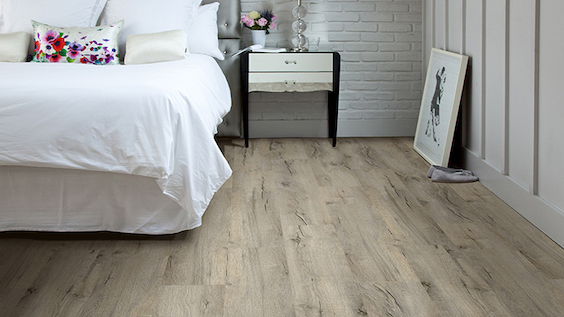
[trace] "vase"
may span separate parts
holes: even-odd
[[[251,30],[252,34],[253,45],[254,44],[258,44],[262,45],[263,49],[265,47],[266,35],[266,30]]]

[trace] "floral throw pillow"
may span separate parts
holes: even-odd
[[[34,21],[31,22],[34,30],[34,51],[32,55],[32,62],[47,62],[76,63],[102,65],[114,65],[119,64],[118,39],[124,23],[123,20],[109,25],[94,27],[56,27]]]

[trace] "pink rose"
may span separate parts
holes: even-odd
[[[246,15],[241,18],[241,22],[246,25],[246,26],[250,28],[251,27],[255,24],[255,21],[248,16]]]
[[[263,17],[264,18],[260,18],[257,22],[258,25],[262,27],[266,26],[268,22],[268,20]]]
[[[272,21],[269,25],[269,28],[275,29],[276,28],[276,24],[273,22]]]

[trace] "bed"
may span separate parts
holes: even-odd
[[[168,30],[176,19],[196,20],[201,12],[206,12],[206,19],[197,26],[209,24],[211,13],[216,34],[215,42],[200,38],[205,32],[194,35],[198,47],[190,45],[190,27],[186,27],[189,53],[175,59],[155,62],[150,59],[165,55],[152,52],[153,47],[137,48],[128,41],[124,65],[86,65],[79,63],[0,62],[0,231],[46,231],[65,232],[106,231],[143,234],[171,234],[195,228],[202,224],[202,216],[214,194],[231,175],[231,170],[214,139],[215,135],[240,137],[239,81],[237,60],[229,58],[221,59],[240,48],[240,4],[230,1],[182,1],[187,11],[176,10],[142,25],[140,29],[132,28],[136,18],[151,19],[146,13],[157,15],[157,10],[173,10],[175,0],[165,8],[156,0],[85,0],[78,6],[75,1],[62,0],[59,7],[68,8],[75,5],[74,22],[58,17],[67,32],[72,36],[74,24],[96,23],[86,28],[112,25],[114,34],[118,24],[103,24],[129,5],[148,5],[149,9],[127,11],[121,34],[150,34],[143,27],[157,31],[159,41],[169,37]],[[5,11],[26,15],[21,9],[39,0],[0,0],[0,33],[10,34],[10,18]],[[31,56],[51,58],[58,53],[64,58],[71,57],[72,47],[63,54],[51,48],[39,50],[37,40]],[[206,53],[206,44],[213,46],[211,55]],[[186,3],[193,3],[194,9],[186,8]],[[54,19],[46,24],[58,25]],[[119,38],[119,45],[123,46],[124,38]],[[54,53],[40,55],[43,50]]]

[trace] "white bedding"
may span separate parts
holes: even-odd
[[[201,218],[213,195],[231,175],[231,170],[214,139],[217,126],[231,107],[230,91],[224,76],[214,59],[203,55],[193,54],[184,60],[154,64],[119,66],[98,66],[71,64],[0,63],[0,165],[56,168],[123,173],[154,178],[164,193],[176,201],[187,212],[179,228],[185,230],[201,225]]]

